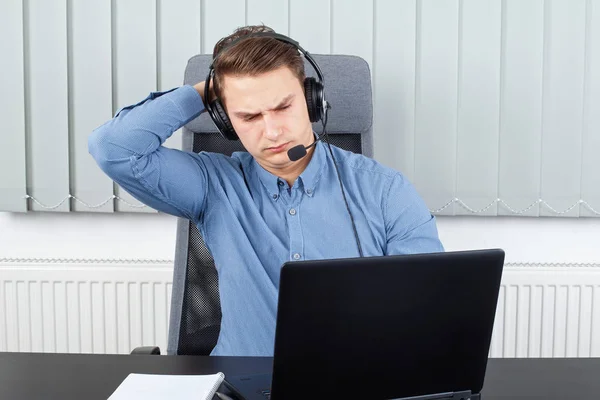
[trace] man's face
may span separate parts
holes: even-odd
[[[246,150],[250,153],[262,167],[272,172],[293,168],[292,164],[287,155],[287,151],[298,144],[309,145],[313,140],[312,127],[309,118],[303,88],[295,75],[286,66],[276,70],[256,76],[225,76],[223,80],[223,94],[225,107],[233,126]]]

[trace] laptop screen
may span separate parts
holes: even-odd
[[[394,398],[470,390],[477,394],[483,385],[504,259],[503,250],[482,250],[477,251],[294,262],[284,264],[281,275],[275,346],[272,398],[310,398],[312,393],[339,398],[346,396],[353,398]]]

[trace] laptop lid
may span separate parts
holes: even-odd
[[[505,254],[501,249],[378,257],[290,262],[284,264],[281,272],[274,354],[274,365],[271,392],[272,399],[343,398],[389,399],[433,394],[469,391],[475,394],[480,392],[483,386]]]

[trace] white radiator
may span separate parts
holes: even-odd
[[[514,264],[505,266],[490,351],[491,357],[600,357],[600,265],[559,265]]]
[[[20,260],[0,260],[0,351],[68,352],[73,353],[128,353],[137,345],[159,345],[164,353],[166,349],[171,290],[172,260]],[[600,357],[600,265],[550,265],[510,264],[505,267],[490,352],[491,357]]]
[[[137,345],[160,345],[161,351],[166,352],[169,311],[171,299],[173,261],[116,260],[6,260],[0,263],[0,351],[66,352],[71,353],[128,353]]]

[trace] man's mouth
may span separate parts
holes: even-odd
[[[288,142],[287,142],[280,145],[268,147],[266,150],[270,152],[272,152],[276,153],[284,151],[287,146],[290,143]]]

